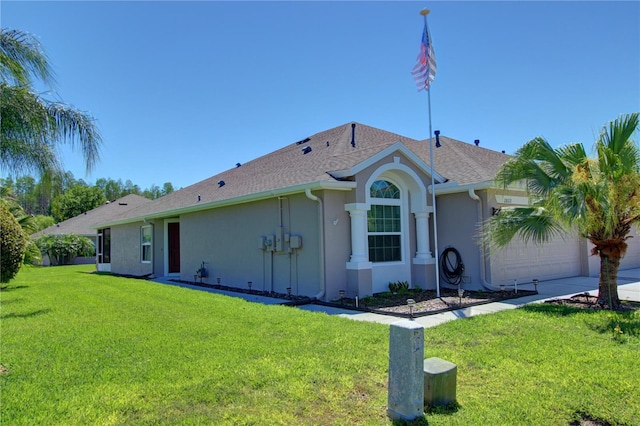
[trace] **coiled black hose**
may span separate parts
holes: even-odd
[[[458,250],[452,247],[447,247],[442,253],[440,257],[441,270],[443,279],[449,284],[458,286],[462,281],[465,268]]]

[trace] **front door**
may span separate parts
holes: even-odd
[[[168,222],[168,274],[176,273],[180,272],[180,222]]]

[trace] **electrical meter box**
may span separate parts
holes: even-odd
[[[284,251],[284,242],[285,244],[284,237],[284,231],[283,227],[278,227],[275,232],[275,251]]]
[[[293,235],[291,235],[289,240],[289,244],[290,248],[294,249],[298,249],[302,247],[302,240],[301,236]]]

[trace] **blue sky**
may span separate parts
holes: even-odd
[[[601,127],[621,114],[640,110],[640,2],[360,2],[150,2],[19,2],[3,0],[0,6],[2,28],[17,28],[35,34],[43,44],[57,77],[56,92],[48,95],[95,116],[104,140],[101,162],[93,173],[86,177],[80,155],[63,149],[65,169],[90,183],[102,177],[129,179],[143,188],[171,181],[176,188],[184,187],[323,130],[354,121],[418,139],[429,138],[427,93],[417,92],[410,74],[418,51],[423,22],[419,12],[424,6],[430,8],[429,24],[439,68],[431,92],[433,128],[447,136],[469,142],[479,138],[481,146],[510,153],[535,136],[544,136],[555,146],[579,140],[590,149]]]

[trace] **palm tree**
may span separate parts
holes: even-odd
[[[575,229],[593,244],[592,254],[600,257],[600,267],[598,304],[617,310],[620,306],[617,288],[617,274],[620,263],[625,254],[631,228],[640,225],[640,147],[631,139],[639,124],[639,113],[632,113],[618,118],[603,128],[595,144],[596,158],[589,158],[582,144],[576,143],[553,149],[546,140],[538,137],[528,142],[518,150],[512,158],[503,165],[497,175],[497,183],[505,186],[518,181],[525,181],[531,201],[529,206],[502,210],[500,214],[491,218],[485,223],[483,234],[493,247],[504,247],[517,235],[526,242],[543,243],[567,229]]]
[[[33,86],[35,80],[51,87],[54,81],[53,74],[40,44],[34,36],[23,31],[0,29],[0,168],[17,173],[34,170],[45,176],[51,176],[61,170],[57,149],[60,144],[69,143],[72,148],[81,150],[85,160],[87,174],[93,169],[99,158],[101,138],[92,117],[65,104],[47,99],[34,91]]]

